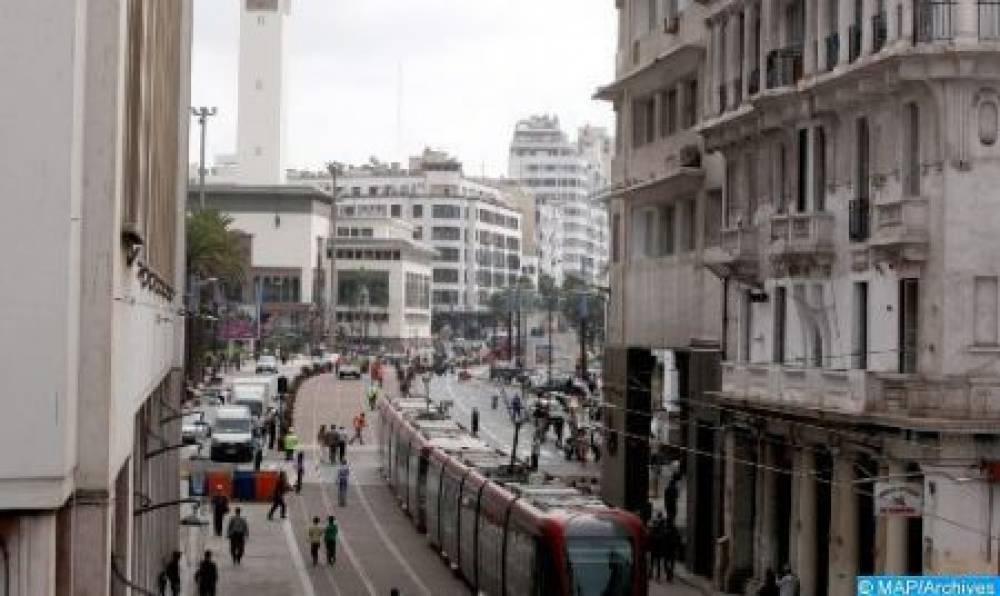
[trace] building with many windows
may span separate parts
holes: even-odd
[[[580,129],[577,143],[572,143],[560,127],[557,116],[537,115],[517,122],[510,147],[508,175],[534,196],[535,205],[535,226],[540,272],[551,275],[560,285],[567,274],[601,284],[606,277],[608,237],[606,207],[595,198],[606,187],[609,174],[611,143],[605,129],[587,126]]]
[[[433,262],[431,302],[435,329],[447,323],[463,337],[478,334],[490,317],[489,298],[495,291],[513,286],[520,280],[522,247],[521,211],[506,200],[504,190],[463,176],[461,163],[441,152],[427,150],[420,156],[411,158],[409,168],[375,163],[347,169],[336,179],[337,222],[358,218],[394,218],[413,224],[413,238],[430,244],[436,252]],[[329,189],[330,179],[328,173],[290,172],[289,179]]]
[[[336,227],[336,235],[333,246],[335,252],[336,308],[336,332],[338,336],[359,343],[376,342],[392,350],[399,351],[428,342],[431,337],[431,302],[432,260],[437,254],[428,242],[413,239],[414,226],[400,219],[384,217],[341,218]]]
[[[693,89],[699,144],[724,162],[720,186],[705,181],[718,241],[704,243],[700,263],[723,283],[719,388],[697,394],[681,382],[680,400],[687,400],[686,462],[688,566],[725,591],[753,591],[767,571],[789,566],[799,577],[803,594],[852,594],[856,575],[993,573],[1000,562],[995,535],[1000,506],[991,495],[998,479],[1000,402],[997,228],[998,131],[1000,14],[992,4],[972,1],[717,0],[684,6],[668,3],[661,33],[658,1],[621,1],[618,87],[640,85],[649,59],[661,64],[687,56],[700,61]],[[638,154],[647,143],[660,143],[661,107],[675,101],[651,87],[614,96],[620,126],[631,127],[634,157],[616,164],[616,179],[634,187],[648,183],[646,164],[671,160],[668,149],[651,150],[645,163]],[[630,335],[635,283],[613,269],[612,293],[624,297],[613,320]],[[677,293],[676,281],[652,281],[660,293]],[[642,233],[614,251],[634,249]],[[635,224],[612,236],[636,234]]]
[[[178,497],[180,421],[171,415],[180,409],[184,389],[185,265],[184,221],[189,113],[191,2],[59,1],[5,3],[0,24],[0,66],[7,90],[0,94],[0,154],[4,155],[0,187],[7,209],[0,221],[3,277],[11,289],[0,294],[0,359],[3,363],[4,413],[0,425],[6,452],[0,460],[0,584],[9,596],[123,594],[136,588],[152,593],[171,552],[178,548],[178,526],[182,513]]]

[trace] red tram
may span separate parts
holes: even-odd
[[[597,499],[565,485],[530,482],[523,468],[510,468],[509,457],[468,434],[451,420],[426,412],[424,400],[380,400],[377,429],[381,462],[388,481],[418,530],[426,533],[429,542],[476,592],[496,596],[554,595],[579,596],[645,596],[647,589],[645,565],[645,535],[641,521],[633,514],[606,506]]]

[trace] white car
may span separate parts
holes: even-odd
[[[278,374],[278,361],[276,357],[272,355],[264,355],[258,359],[255,372],[259,374],[269,373]]]
[[[208,438],[210,431],[210,427],[206,419],[204,411],[195,411],[185,413],[182,419],[182,442],[186,444],[196,444]]]
[[[342,379],[349,377],[352,377],[357,379],[361,379],[362,375],[360,368],[357,364],[351,363],[343,363],[339,366],[337,378]]]

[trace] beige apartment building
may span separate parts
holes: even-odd
[[[856,575],[873,573],[997,573],[999,513],[992,470],[1000,457],[999,180],[1000,7],[984,0],[717,0],[685,6],[651,1],[619,2],[625,36],[620,42],[618,86],[634,89],[642,79],[644,61],[654,54],[653,68],[688,51],[701,59],[696,127],[704,151],[723,164],[718,181],[706,176],[701,187],[721,190],[719,243],[699,245],[698,263],[721,280],[723,291],[704,293],[703,305],[725,295],[722,308],[684,312],[676,326],[712,319],[719,322],[722,360],[719,391],[686,392],[687,566],[719,589],[747,592],[757,587],[767,571],[789,566],[801,578],[802,594],[854,594]],[[627,225],[633,195],[613,199],[614,251],[624,262],[613,279],[616,319],[625,347],[642,343],[629,320],[675,320],[674,297],[692,286],[635,269],[636,227]],[[658,127],[663,100],[653,86],[614,96],[620,126],[630,129],[633,139],[622,147],[615,178],[628,190],[672,157]],[[661,315],[648,315],[635,284],[651,284]],[[641,146],[650,138],[663,147],[644,160]],[[666,11],[662,32],[650,9]],[[659,84],[683,70],[653,78]]]
[[[178,452],[171,447],[180,443],[179,407],[183,388],[184,285],[184,174],[187,162],[191,17],[189,1],[156,2],[137,0],[40,0],[4,4],[0,27],[0,70],[5,74],[5,92],[0,94],[0,195],[4,196],[5,214],[0,220],[0,271],[7,283],[0,299],[0,355],[4,411],[0,424],[4,448],[0,461],[0,575],[5,594],[97,596],[155,591],[157,576],[178,543]]]

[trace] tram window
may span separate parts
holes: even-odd
[[[568,540],[567,545],[568,571],[571,583],[571,593],[578,596],[626,596],[630,593],[632,564],[632,545],[627,538],[592,538],[583,536]]]
[[[438,522],[439,516],[439,501],[440,489],[441,469],[435,461],[430,461],[428,467],[427,492],[428,506],[426,510],[427,520],[427,531],[432,541],[439,544],[440,539]]]
[[[479,546],[480,574],[479,579],[480,589],[486,593],[499,594],[501,589],[500,573],[502,566],[502,552],[503,536],[502,517],[503,513],[487,502],[484,495],[479,514]]]

